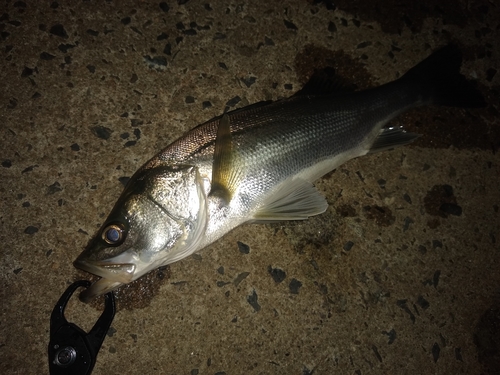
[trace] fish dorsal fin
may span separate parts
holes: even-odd
[[[228,112],[228,114],[234,115],[239,113],[242,112],[256,109],[264,107],[274,102],[271,100],[266,100],[264,101],[260,101],[246,106],[241,108],[238,108]]]
[[[235,151],[233,147],[229,116],[225,113],[220,119],[217,131],[214,150],[214,159],[212,169],[212,176],[211,189],[209,195],[220,197],[227,204],[231,199],[238,185],[240,173],[235,167],[234,158],[235,160]]]
[[[355,91],[355,86],[346,82],[346,81],[336,74],[334,69],[330,67],[326,67],[326,68],[315,71],[308,81],[302,88],[302,89],[295,93],[294,96],[304,96],[327,95],[351,92]]]
[[[327,209],[328,205],[325,199],[311,183],[299,178],[293,178],[282,183],[275,193],[266,198],[256,213],[253,217],[253,221],[263,222],[264,221],[301,220],[306,219],[311,216],[323,213]]]

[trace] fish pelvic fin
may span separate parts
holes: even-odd
[[[407,72],[401,79],[407,82],[418,89],[423,102],[446,106],[460,107],[465,108],[484,107],[486,104],[482,95],[472,83],[468,81],[460,72],[462,60],[462,54],[457,46],[451,44],[438,50],[421,62]]]
[[[214,159],[212,169],[212,175],[211,188],[209,196],[216,196],[222,199],[226,204],[229,203],[240,181],[241,171],[235,168],[235,164],[234,160],[236,155],[233,145],[230,127],[230,120],[228,114],[224,113],[219,122],[215,143],[214,154]]]
[[[369,153],[374,153],[394,148],[400,146],[408,144],[412,142],[422,135],[405,131],[402,127],[389,127],[387,128],[382,128],[379,133],[377,137],[368,152]]]
[[[309,182],[299,178],[293,178],[287,180],[279,185],[274,192],[263,201],[261,206],[253,216],[252,222],[270,222],[288,220],[304,220],[311,216],[317,215],[326,211],[328,205],[325,199],[315,187]]]

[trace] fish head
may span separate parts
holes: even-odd
[[[203,180],[197,168],[189,165],[160,165],[154,167],[141,169],[131,179],[108,217],[95,236],[74,263],[75,267],[102,277],[79,296],[81,300],[88,301],[97,296],[113,290],[138,278],[152,270],[179,260],[198,250],[206,228],[207,220],[206,197]]]

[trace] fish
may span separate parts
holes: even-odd
[[[397,79],[377,87],[361,91],[350,90],[332,79],[328,84],[320,74],[313,75],[300,91],[286,99],[262,102],[228,112],[195,127],[144,164],[130,179],[108,217],[84,250],[73,263],[75,267],[101,277],[79,295],[84,303],[133,281],[155,269],[178,261],[206,247],[240,225],[251,222],[262,223],[289,220],[303,220],[322,213],[329,207],[324,196],[314,187],[313,182],[353,158],[411,143],[419,136],[400,127],[385,127],[390,120],[411,108],[427,105],[453,106],[464,108],[484,107],[485,101],[479,90],[460,73],[462,54],[456,45],[448,45],[436,51]]]

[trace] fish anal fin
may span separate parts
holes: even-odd
[[[325,199],[315,187],[310,183],[301,179],[296,178],[283,182],[275,193],[266,198],[259,209],[253,216],[253,221],[264,222],[290,220],[303,220],[315,215],[323,213],[327,209],[328,205]]]
[[[420,137],[420,135],[415,133],[407,132],[401,127],[393,127],[389,128],[382,128],[380,131],[378,136],[375,140],[370,149],[367,153],[374,153],[394,148],[400,146],[408,144]]]

